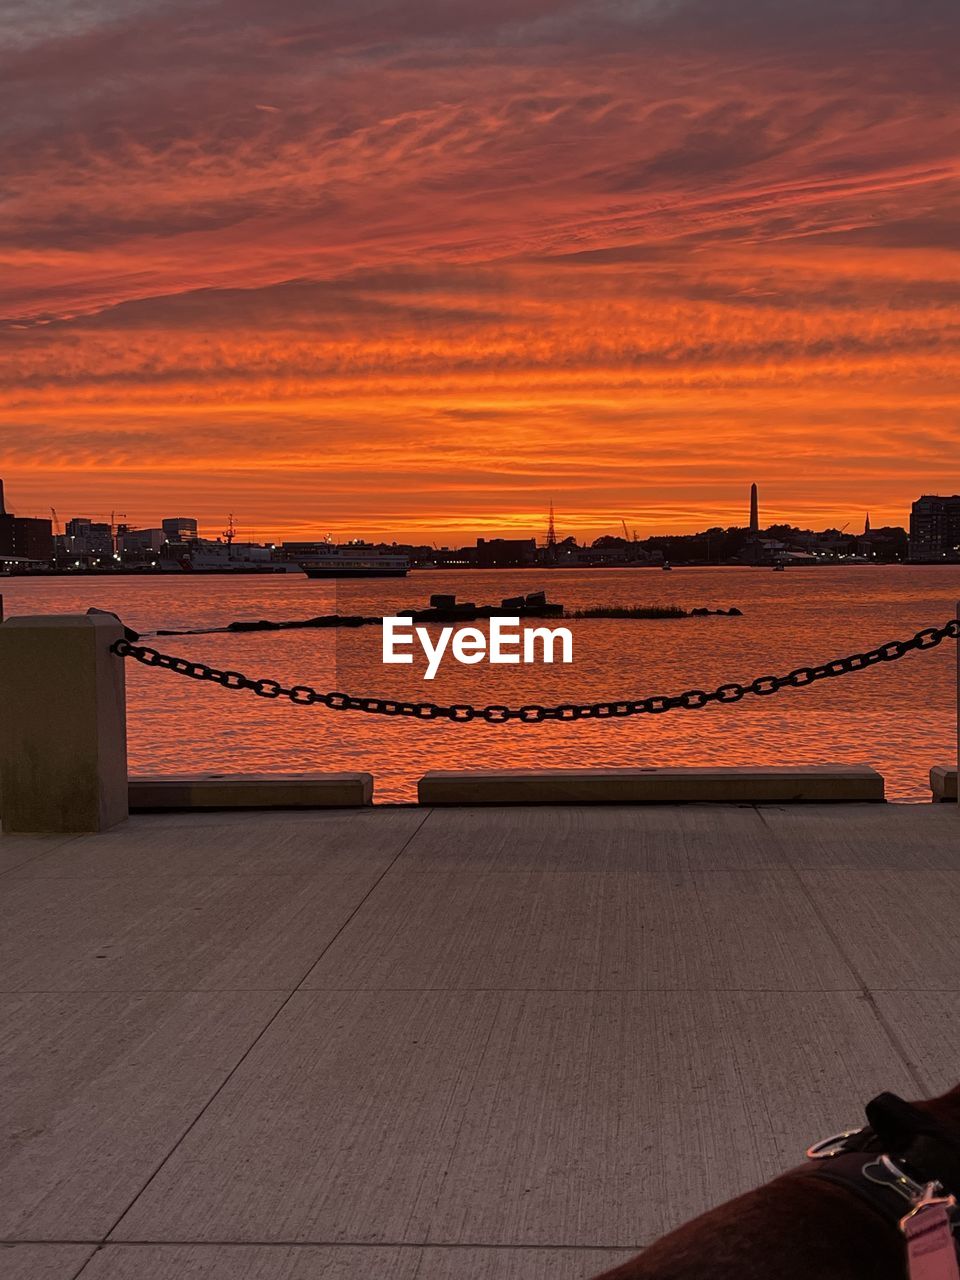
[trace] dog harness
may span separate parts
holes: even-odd
[[[818,1142],[807,1150],[809,1175],[845,1187],[897,1229],[904,1239],[908,1280],[960,1280],[960,1241],[960,1211],[950,1187],[960,1187],[960,1144],[930,1116],[895,1095],[884,1092],[866,1106],[867,1125]]]

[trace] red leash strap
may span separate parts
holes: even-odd
[[[933,1194],[933,1184],[928,1184],[922,1198],[909,1213],[900,1220],[900,1228],[904,1236],[907,1255],[907,1273],[910,1280],[960,1280],[949,1210],[957,1204],[953,1196],[938,1197]]]

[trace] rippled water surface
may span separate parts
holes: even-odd
[[[260,676],[354,693],[443,701],[520,704],[631,698],[741,681],[852,653],[954,617],[960,593],[960,567],[790,569],[783,573],[744,568],[654,570],[415,572],[404,580],[357,583],[312,582],[301,576],[0,580],[6,613],[75,612],[92,605],[117,611],[136,630],[217,625],[238,619],[307,617],[332,611],[389,614],[444,590],[483,604],[542,588],[569,609],[600,604],[677,604],[685,607],[737,605],[745,616],[656,621],[575,621],[573,666],[466,667],[449,662],[431,684],[421,681],[418,669],[382,666],[380,630],[184,637],[152,642],[167,651]],[[926,800],[928,767],[956,760],[956,649],[946,642],[939,649],[801,690],[735,704],[618,721],[528,725],[421,723],[272,702],[127,663],[131,772],[368,770],[375,775],[377,800],[411,801],[419,775],[431,768],[603,765],[869,763],[886,775],[890,798]]]

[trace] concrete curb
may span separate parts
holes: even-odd
[[[882,802],[884,798],[884,779],[868,766],[823,765],[772,768],[698,767],[547,770],[432,771],[423,776],[418,783],[418,799],[423,805],[520,804],[659,804],[709,803]]]
[[[130,777],[129,782],[129,808],[134,811],[225,809],[302,809],[370,806],[372,802],[374,780],[372,774],[359,772],[271,775],[248,774],[147,777]]]
[[[930,769],[929,776],[933,802],[958,802],[958,772],[956,768],[941,766],[936,766]]]

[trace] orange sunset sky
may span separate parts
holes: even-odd
[[[267,538],[322,533],[450,542],[509,531],[542,534],[552,496],[560,535],[618,532],[621,517],[643,534],[745,522],[748,483],[760,482],[763,518],[811,525],[904,523],[919,493],[960,491],[960,91],[960,7],[950,0],[298,0],[74,0],[7,0],[0,23],[0,293],[0,471],[17,514],[126,514],[131,524],[190,514],[215,533],[233,511],[242,533]]]

